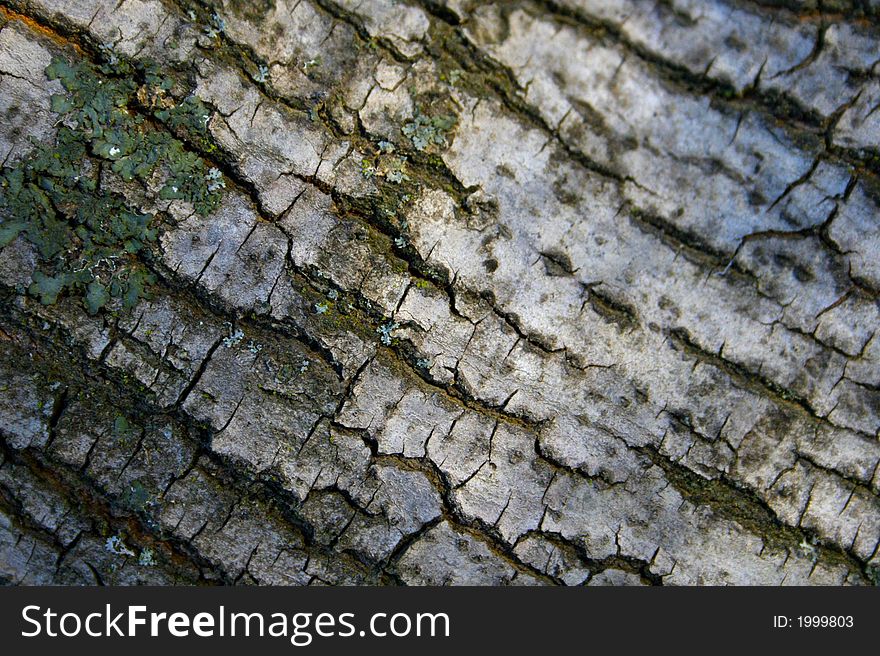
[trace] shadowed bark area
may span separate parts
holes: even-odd
[[[880,572],[880,13],[878,2],[552,0],[510,2],[346,0],[0,0],[0,580],[12,584],[478,584],[482,585],[877,584]]]

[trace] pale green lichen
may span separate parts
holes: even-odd
[[[126,556],[132,557],[136,555],[129,547],[127,547],[120,535],[114,535],[107,539],[105,543],[105,550],[115,555]]]
[[[0,172],[0,249],[20,236],[33,246],[39,262],[28,291],[45,305],[54,304],[63,293],[79,296],[89,313],[94,314],[116,299],[123,308],[133,307],[155,280],[138,257],[157,236],[155,216],[143,213],[118,194],[105,191],[100,184],[102,166],[126,182],[154,183],[161,179],[160,198],[185,200],[204,216],[218,205],[225,184],[219,171],[208,168],[199,156],[186,150],[182,142],[164,130],[157,130],[130,107],[142,103],[142,96],[164,99],[153,115],[174,130],[203,135],[208,111],[199,101],[188,99],[177,105],[164,96],[173,83],[148,64],[139,68],[124,62],[107,46],[103,51],[106,62],[98,66],[55,57],[46,70],[47,78],[60,81],[65,93],[51,96],[51,110],[60,115],[60,125],[54,143],[40,145],[28,158]],[[135,79],[140,75],[147,82],[140,89]]]
[[[225,348],[231,348],[237,345],[245,336],[243,331],[239,329],[235,329],[233,332],[232,329],[230,333],[227,337],[223,338],[222,343]]]
[[[410,139],[414,147],[420,151],[424,151],[430,146],[445,147],[447,143],[446,133],[456,125],[457,120],[454,115],[442,115],[431,117],[417,110],[413,119],[402,127],[401,132]]]
[[[389,321],[379,326],[376,331],[380,336],[380,340],[384,345],[389,346],[392,344],[392,333],[400,326],[397,322]]]
[[[156,563],[153,550],[149,548],[145,548],[147,549],[142,550],[140,555],[138,559],[138,565],[147,567],[154,566]]]

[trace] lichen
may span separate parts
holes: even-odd
[[[154,566],[156,563],[153,550],[149,548],[145,548],[147,549],[142,550],[140,555],[138,559],[138,563],[140,566],[149,567]]]
[[[362,159],[361,164],[361,172],[364,178],[369,179],[373,178],[376,174],[377,170],[368,159]]]
[[[45,71],[50,80],[59,80],[65,92],[51,96],[51,110],[60,116],[58,133],[53,143],[40,144],[28,158],[0,172],[0,249],[20,236],[34,247],[39,263],[28,292],[48,306],[65,293],[80,297],[90,315],[116,300],[124,310],[135,305],[154,281],[139,256],[157,236],[156,218],[131,205],[122,195],[104,190],[101,173],[106,168],[127,183],[160,184],[159,198],[186,200],[203,216],[217,207],[225,182],[200,157],[186,150],[182,142],[164,130],[153,128],[144,116],[130,109],[147,98],[153,99],[156,117],[174,130],[203,131],[207,109],[199,102],[189,99],[176,106],[165,94],[172,85],[151,66],[134,67],[108,50],[105,63],[97,66],[55,57]],[[145,86],[138,88],[137,77],[145,79]]]
[[[217,39],[226,29],[225,21],[218,13],[213,13],[210,19],[210,24],[203,30],[206,36],[211,39]]]
[[[409,181],[409,177],[399,169],[393,169],[386,174],[386,180],[392,183],[399,184],[405,181]]]
[[[388,322],[379,326],[376,331],[380,336],[380,340],[384,345],[389,346],[392,344],[392,333],[399,327],[398,323],[389,320]]]
[[[227,348],[231,348],[237,345],[244,337],[244,332],[240,329],[231,330],[231,324],[229,327],[230,333],[227,337],[223,338],[222,342],[223,346]]]
[[[304,62],[302,69],[304,74],[311,79],[314,79],[317,69],[321,66],[322,62],[321,58],[319,55],[318,57],[312,58]]]
[[[447,146],[446,133],[456,125],[458,119],[453,115],[440,115],[431,117],[417,110],[413,120],[405,124],[401,129],[402,133],[411,140],[414,147],[422,152],[432,146],[441,147]]]
[[[126,546],[121,536],[119,535],[114,535],[107,539],[105,543],[105,549],[109,552],[115,555],[128,556],[134,557],[136,555],[130,548]]]

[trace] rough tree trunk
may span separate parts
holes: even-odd
[[[880,561],[880,337],[876,337],[880,283],[880,2],[856,1],[525,0],[514,2],[332,0],[0,0],[0,156],[3,160],[0,343],[0,578],[9,583],[513,584],[876,583]]]

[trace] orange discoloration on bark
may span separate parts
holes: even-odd
[[[41,24],[29,16],[16,12],[6,7],[0,6],[0,15],[7,22],[17,21],[25,25],[29,30],[42,36],[61,46],[73,48],[77,53],[82,54],[82,49],[76,44],[72,42],[57,32]]]

